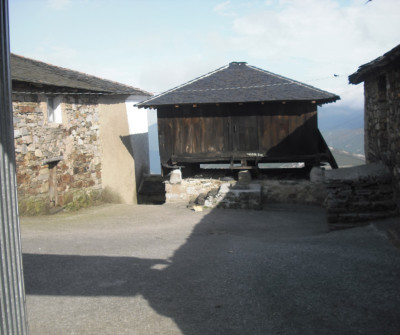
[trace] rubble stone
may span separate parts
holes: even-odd
[[[246,170],[245,170],[238,172],[238,182],[244,184],[252,182],[250,181],[252,180],[250,171]]]
[[[332,229],[350,227],[356,225],[363,224],[368,221],[391,216],[396,213],[396,205],[394,201],[394,195],[391,183],[391,174],[389,169],[383,164],[375,163],[356,167],[325,171],[325,180],[327,191],[327,196],[325,201],[328,223]]]
[[[37,205],[41,201],[48,202],[48,197],[50,169],[56,169],[58,205],[64,205],[68,199],[65,195],[69,192],[74,192],[86,187],[88,190],[101,188],[101,164],[98,122],[93,120],[98,119],[99,107],[96,97],[90,96],[79,96],[65,95],[62,102],[63,122],[59,124],[55,123],[48,123],[46,119],[46,95],[13,95],[14,131],[17,167],[18,193],[20,204],[29,203],[20,208],[26,208],[31,215],[35,208],[44,210],[48,205]],[[91,126],[89,127],[87,120],[90,114],[92,117]],[[82,113],[82,107],[86,106],[86,113]],[[92,164],[92,160],[98,163],[96,165]],[[91,129],[96,125],[97,129]]]
[[[388,168],[393,178],[392,184],[395,198],[399,211],[400,209],[400,176],[399,172],[400,166],[400,119],[399,114],[400,102],[399,98],[400,86],[400,71],[397,62],[393,62],[388,65],[380,67],[379,72],[372,72],[372,75],[366,78],[364,82],[365,108],[365,130],[366,134],[365,145],[365,149],[366,159],[368,163],[377,162],[383,162]]]

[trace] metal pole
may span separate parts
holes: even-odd
[[[0,201],[0,217],[1,221],[0,236],[0,250],[1,254],[0,275],[0,335],[28,334],[23,276],[19,221],[16,185],[15,161],[11,90],[8,9],[8,0],[0,0],[0,115],[0,188],[1,194]]]

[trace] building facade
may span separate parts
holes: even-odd
[[[382,56],[370,62],[359,67],[358,71],[348,77],[351,84],[358,84],[364,81],[365,109],[365,149],[366,159],[368,163],[382,161],[390,170],[392,175],[395,198],[398,208],[400,208],[400,45],[394,48]]]
[[[157,109],[160,156],[164,176],[172,169],[181,168],[186,176],[197,172],[201,164],[229,164],[230,169],[259,169],[259,163],[304,163],[307,168],[328,162],[333,168],[337,168],[337,164],[318,128],[317,106],[337,101],[341,98],[334,94],[258,68],[243,62],[232,62],[227,65],[138,104],[139,107]]]
[[[43,213],[54,207],[69,207],[74,208],[85,207],[101,199],[123,203],[136,203],[138,184],[142,175],[149,172],[148,142],[147,135],[147,119],[133,105],[151,95],[146,92],[138,89],[22,57],[11,55],[12,72],[14,127],[19,205],[21,213]],[[141,129],[141,134],[137,133],[136,129]]]

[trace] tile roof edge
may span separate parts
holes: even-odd
[[[84,72],[82,72],[51,64],[46,62],[23,56],[12,53],[11,52],[11,56],[12,56],[33,62],[34,63],[40,63],[50,67],[53,67],[61,70],[70,72],[96,79],[115,84],[131,89],[137,90],[146,95],[152,96],[153,94],[147,91],[131,86],[111,80],[88,74]],[[15,79],[17,80],[24,81],[23,79]],[[39,83],[44,84],[43,82],[37,81]],[[12,75],[12,68],[11,70],[11,77]],[[100,91],[105,91],[103,90],[97,90]],[[58,85],[54,85],[52,86],[56,86]]]

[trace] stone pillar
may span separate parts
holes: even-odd
[[[0,334],[27,334],[28,332],[25,303],[25,297],[22,267],[22,258],[20,237],[18,207],[17,202],[16,172],[14,145],[11,91],[8,13],[8,0],[0,0],[0,30],[1,34],[0,45],[0,145],[0,214],[1,218],[0,241],[1,262],[0,267]]]
[[[182,174],[181,170],[177,169],[174,169],[170,174],[170,184],[178,184],[182,182]]]

